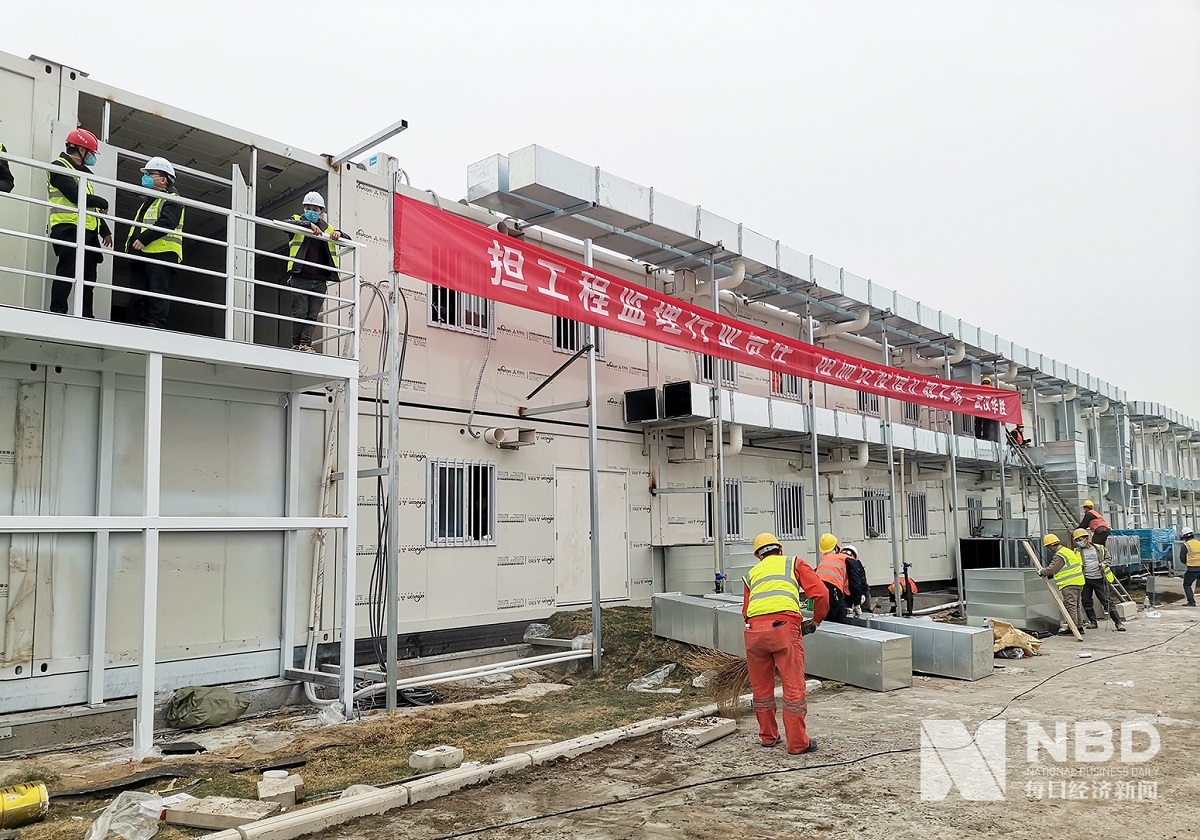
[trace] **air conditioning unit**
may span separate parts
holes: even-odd
[[[624,391],[624,415],[626,424],[639,424],[655,422],[662,419],[661,402],[658,388],[652,387]]]
[[[687,381],[667,383],[663,388],[663,415],[666,420],[689,421],[708,419],[712,419],[712,390],[709,386]]]

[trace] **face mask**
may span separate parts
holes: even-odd
[[[311,223],[317,223],[320,219],[320,212],[313,210],[305,210],[303,213],[304,218]]]
[[[141,185],[146,188],[152,188],[155,186],[154,177],[148,173],[143,173],[141,179]]]
[[[95,153],[90,153],[85,159],[84,163],[88,166],[94,166],[97,161],[97,157]]]
[[[1075,543],[1076,546],[1082,548],[1086,546],[1086,540],[1076,540]]]

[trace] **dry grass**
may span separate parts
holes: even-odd
[[[683,663],[685,668],[696,674],[704,674],[708,676],[706,690],[715,701],[721,714],[736,719],[739,711],[739,697],[747,692],[749,685],[747,659],[712,649],[700,649],[686,656]]]

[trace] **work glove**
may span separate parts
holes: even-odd
[[[861,614],[861,610],[859,605],[854,605],[852,609],[852,614],[854,618],[859,618]]]
[[[808,635],[816,631],[817,627],[814,620],[809,619],[802,622],[802,635]]]

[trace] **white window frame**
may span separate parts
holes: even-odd
[[[496,546],[497,514],[497,479],[495,462],[440,459],[430,459],[428,463],[427,504],[428,511],[426,543],[428,547],[463,546]],[[483,505],[475,504],[481,492],[485,501]],[[460,481],[449,478],[456,475],[461,477]]]
[[[482,297],[468,294],[430,283],[428,289],[427,324],[433,327],[474,335],[495,337],[495,306],[493,302]],[[484,323],[467,323],[481,319]],[[441,307],[446,309],[449,313],[441,313]],[[452,319],[457,323],[442,319]]]
[[[905,401],[903,404],[902,418],[905,423],[918,424],[921,422],[922,414],[922,405]]]
[[[966,503],[968,526],[968,534],[972,534],[977,533],[982,528],[983,512],[983,500],[981,496],[967,496]]]
[[[744,540],[744,512],[742,504],[743,494],[743,479],[726,477],[724,481],[725,490],[724,499],[726,533],[725,538],[727,542]],[[712,542],[714,538],[713,516],[714,512],[714,498],[712,478],[708,476],[706,480],[705,509],[705,542]]]
[[[803,380],[797,375],[771,371],[771,395],[798,401],[803,399],[802,384]]]
[[[881,416],[881,398],[879,395],[864,391],[857,391],[857,397],[858,409],[860,413],[871,416]]]
[[[713,374],[714,370],[714,364],[719,362],[722,379],[721,386],[737,389],[739,380],[739,372],[737,363],[731,360],[722,359],[706,354],[698,354],[699,375],[702,383],[714,384]]]
[[[775,534],[781,539],[797,540],[804,539],[806,535],[805,504],[805,492],[803,484],[799,482],[774,482],[775,510]]]
[[[588,325],[582,322],[560,316],[552,316],[552,334],[553,348],[555,352],[573,355],[586,345]],[[598,359],[605,359],[606,329],[596,327],[596,354]]]
[[[907,515],[907,530],[909,538],[918,539],[929,539],[929,523],[927,494],[923,491],[910,491],[906,493]]]
[[[863,487],[863,509],[864,539],[888,539],[888,514],[887,491],[879,488],[873,488]],[[876,531],[875,535],[870,534],[872,530]]]

